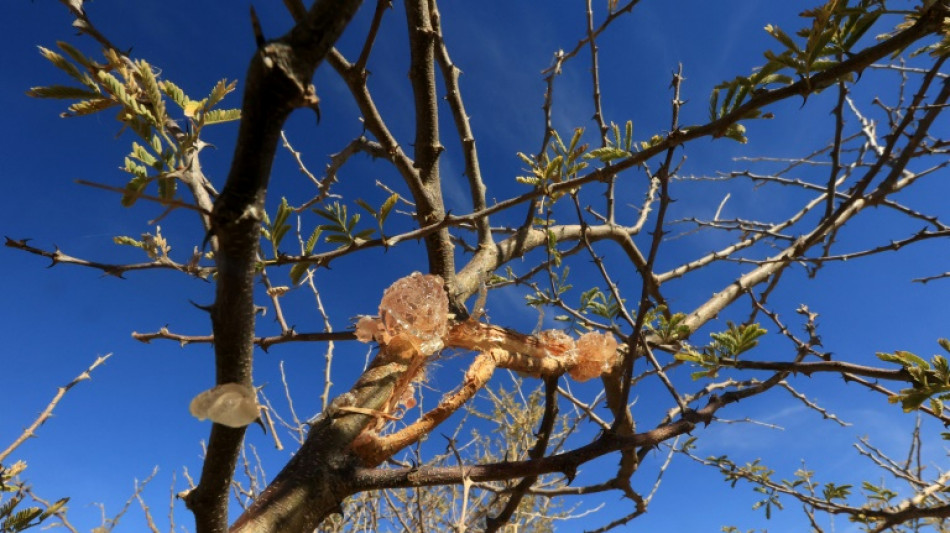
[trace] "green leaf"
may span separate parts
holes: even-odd
[[[709,117],[711,121],[717,120],[720,116],[719,110],[718,99],[720,90],[718,87],[713,89],[710,96],[709,107]]]
[[[301,281],[309,268],[311,267],[312,263],[308,262],[298,262],[293,265],[289,273],[289,277],[294,285],[298,285]]]
[[[154,167],[159,161],[145,148],[136,142],[133,141],[132,146],[132,151],[130,156],[149,166]]]
[[[375,230],[370,228],[366,228],[356,233],[354,237],[354,241],[361,240],[368,240],[374,234]]]
[[[631,155],[628,151],[612,146],[606,146],[608,147],[597,148],[592,150],[583,156],[586,158],[595,158],[604,163],[607,163],[619,159],[625,158]]]
[[[150,146],[155,154],[163,154],[162,145],[161,137],[157,134],[152,134],[150,141]]]
[[[278,255],[278,249],[284,237],[291,228],[290,224],[287,222],[294,209],[289,206],[286,198],[282,197],[281,202],[278,206],[277,211],[272,222],[265,220],[265,226],[268,231],[267,237],[270,241],[272,245],[274,256]]]
[[[204,106],[205,109],[210,109],[216,105],[228,94],[234,91],[237,83],[236,81],[231,81],[229,84],[226,79],[222,79],[215,85],[207,99]]]
[[[97,73],[99,80],[116,99],[127,107],[134,109],[139,106],[134,105],[127,93],[123,83],[110,73],[105,71],[99,71]]]
[[[845,30],[846,37],[843,43],[843,48],[850,51],[857,42],[870,28],[878,19],[884,11],[876,10],[857,18],[854,24]]]
[[[559,171],[563,161],[563,156],[559,155],[549,162],[542,173],[542,177],[546,182],[554,179],[557,181],[561,180]]]
[[[137,177],[128,182],[125,188],[125,192],[121,200],[121,204],[125,207],[131,207],[135,202],[150,180],[149,178]]]
[[[388,216],[390,212],[395,205],[399,197],[398,195],[394,193],[383,203],[380,209],[379,214],[379,220],[381,224]]]
[[[565,152],[570,157],[576,150],[579,142],[583,134],[584,130],[583,128],[575,128],[575,129],[568,148]]]
[[[765,30],[789,50],[800,54],[801,51],[792,39],[783,31],[777,26],[776,27],[770,24],[765,26]]]
[[[129,157],[125,157],[125,165],[123,169],[127,172],[140,179],[144,179],[148,177],[146,167],[137,164]]]
[[[337,223],[338,219],[334,212],[326,209],[319,208],[315,208],[311,210],[316,214],[325,218],[332,222]]]
[[[241,109],[214,109],[201,114],[201,124],[206,125],[220,123],[239,120],[241,117]]]
[[[920,367],[924,369],[930,369],[930,364],[926,360],[910,352],[901,350],[898,350],[893,353],[901,360],[905,366],[911,365]]]
[[[313,250],[322,232],[321,227],[316,227],[313,231],[308,239],[305,244],[304,248],[304,252],[309,255],[313,253]]]
[[[533,168],[535,167],[535,163],[534,159],[533,159],[527,155],[521,152],[517,152],[517,156],[524,162],[530,167],[528,168]]]
[[[61,115],[65,118],[77,116],[83,116],[93,114],[109,108],[119,104],[117,102],[107,98],[98,98],[96,99],[86,100],[74,103],[67,108],[68,111]]]
[[[57,46],[68,55],[77,63],[90,70],[96,69],[94,62],[66,41],[57,41]]]
[[[933,410],[936,416],[939,417],[943,414],[943,402],[936,398],[930,398],[929,401],[931,410]]]
[[[71,77],[85,84],[88,77],[79,71],[74,64],[58,53],[39,45],[39,50],[42,55],[54,65],[58,68],[62,70]]]
[[[336,243],[351,244],[353,241],[348,235],[334,234],[326,236],[325,241],[329,243]]]
[[[185,94],[182,89],[169,80],[164,80],[159,83],[159,87],[167,96],[184,110],[190,100]]]
[[[373,207],[363,200],[358,198],[355,201],[356,204],[364,209],[369,212],[374,219],[379,220],[378,213]]]
[[[43,513],[41,520],[53,515],[66,509],[66,504],[69,500],[68,496],[67,498],[62,498],[49,506]]]
[[[164,124],[167,118],[165,104],[158,83],[151,66],[144,60],[139,60],[135,63],[143,87],[151,105],[154,116],[154,125],[158,128],[164,128]]]

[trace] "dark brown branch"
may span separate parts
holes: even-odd
[[[311,81],[315,69],[327,54],[360,5],[360,0],[321,0],[316,2],[307,14],[287,35],[262,45],[252,59],[246,76],[242,115],[234,156],[226,185],[214,205],[211,232],[218,240],[216,299],[211,311],[212,324],[215,337],[216,384],[233,383],[252,384],[252,368],[255,324],[254,283],[261,223],[270,170],[277,148],[283,123],[294,109],[316,106],[316,96]],[[185,496],[185,502],[195,514],[197,533],[222,533],[228,529],[228,501],[230,485],[245,430],[214,424],[199,484]]]
[[[381,22],[386,10],[392,7],[392,0],[377,0],[377,3],[370,29],[359,56],[355,64],[355,68],[359,71],[364,72],[371,52],[376,39]]]
[[[730,404],[763,392],[777,384],[782,373],[778,373],[767,382],[743,390],[710,397],[708,404],[701,409],[689,412],[683,419],[660,426],[647,432],[624,436],[609,432],[604,433],[596,440],[589,444],[573,450],[535,460],[513,461],[467,466],[463,475],[475,482],[496,481],[555,473],[561,473],[569,479],[573,478],[580,465],[607,454],[633,448],[650,449],[665,441],[687,433],[695,429],[697,423],[709,424],[718,410]],[[462,483],[464,477],[457,467],[420,467],[387,470],[356,468],[352,473],[352,490],[357,491],[387,488],[408,488]]]
[[[738,360],[722,360],[723,366],[744,370],[763,370],[793,373],[799,373],[809,376],[815,373],[826,372],[841,374],[848,374],[886,380],[913,383],[913,378],[903,369],[886,369],[855,364],[842,361],[796,362],[770,362]]]

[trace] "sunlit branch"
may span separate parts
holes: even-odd
[[[292,342],[325,342],[355,340],[355,336],[351,331],[331,332],[321,332],[299,333],[290,329],[280,335],[254,338],[254,344],[264,349],[274,345]],[[214,343],[214,335],[183,335],[170,332],[165,328],[161,328],[158,332],[148,333],[141,333],[133,332],[131,337],[141,342],[147,343],[157,339],[168,340],[180,343],[183,346],[190,344],[205,344]]]

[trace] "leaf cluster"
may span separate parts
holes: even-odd
[[[629,157],[633,154],[633,125],[632,121],[626,121],[624,132],[621,136],[620,127],[615,123],[611,123],[611,131],[613,134],[613,140],[608,137],[606,146],[594,149],[584,155],[584,159],[597,159],[602,163],[609,163],[615,160],[621,159]]]
[[[117,118],[123,126],[136,134],[141,142],[133,141],[131,151],[125,159],[122,169],[131,176],[122,199],[123,206],[132,206],[150,183],[157,181],[160,199],[171,200],[176,195],[178,172],[188,165],[188,156],[203,145],[199,138],[202,128],[207,125],[240,119],[240,109],[216,109],[226,95],[235,90],[236,82],[219,81],[205,99],[193,100],[179,87],[169,80],[159,80],[157,69],[144,60],[133,60],[112,48],[103,51],[105,62],[98,62],[86,56],[70,44],[59,41],[56,46],[66,55],[40,46],[40,54],[80,85],[56,85],[33,87],[27,93],[31,97],[75,100],[61,116],[68,117],[90,115],[112,108],[118,108]],[[184,131],[168,112],[168,100],[178,106],[187,125]]]
[[[562,269],[560,276],[552,274],[550,277],[552,287],[543,289],[536,289],[534,293],[525,295],[527,305],[535,308],[545,305],[555,304],[561,300],[561,296],[573,288],[573,286],[567,282],[570,271],[569,266]]]
[[[585,128],[577,127],[574,131],[570,140],[566,145],[557,131],[552,131],[552,138],[548,145],[548,149],[542,152],[537,160],[521,152],[517,154],[527,165],[531,174],[527,176],[519,176],[515,179],[520,183],[533,186],[544,191],[546,197],[554,201],[571,191],[549,191],[551,185],[576,178],[579,172],[588,167],[585,155],[589,144],[580,144]]]
[[[789,86],[799,79],[806,81],[806,90],[802,96],[806,98],[809,94],[820,92],[826,86],[815,86],[809,83],[813,74],[826,70],[842,60],[884,12],[873,0],[863,0],[853,7],[845,1],[830,0],[822,6],[805,11],[800,16],[811,19],[811,24],[797,32],[794,38],[777,26],[769,24],[764,28],[780,45],[780,51],[765,51],[766,63],[747,76],[739,76],[716,86],[711,93],[709,107],[710,120],[714,121],[736,111],[752,97],[775,86]],[[747,142],[744,127],[738,123],[732,123],[720,135],[743,143]],[[752,109],[739,119],[770,118],[769,114],[763,115],[759,109]],[[842,79],[851,80],[853,75],[847,74]]]
[[[757,459],[742,466],[736,464],[726,456],[710,457],[706,460],[719,469],[733,489],[740,479],[754,483],[754,491],[764,496],[753,504],[753,510],[762,509],[767,519],[772,517],[773,508],[782,510],[783,506],[779,496],[783,493],[803,495],[812,498],[819,498],[827,503],[844,502],[850,497],[853,486],[849,484],[838,484],[831,482],[819,485],[813,481],[814,472],[803,468],[798,469],[790,479],[773,480],[774,471],[763,464]]]
[[[156,226],[155,236],[147,232],[142,234],[140,241],[128,236],[117,236],[113,238],[114,243],[118,245],[124,245],[142,249],[148,256],[151,260],[165,260],[169,258],[169,254],[171,247],[161,232],[161,226]]]
[[[688,346],[675,355],[676,359],[691,362],[706,369],[692,374],[693,380],[705,377],[716,377],[720,368],[736,360],[739,355],[757,346],[759,338],[768,332],[757,323],[737,325],[731,322],[727,322],[728,329],[722,332],[710,334],[712,341],[699,352]]]
[[[688,315],[681,313],[677,313],[673,314],[668,317],[663,313],[667,310],[665,306],[658,306],[649,312],[646,317],[645,322],[645,327],[648,332],[658,337],[661,343],[666,344],[672,343],[686,338],[691,332],[689,327],[684,323]]]
[[[374,229],[368,228],[357,231],[356,226],[362,216],[358,213],[349,215],[347,206],[336,201],[324,207],[312,209],[314,213],[326,219],[328,223],[317,226],[321,231],[326,232],[325,243],[337,243],[344,247],[359,244],[373,235]]]
[[[23,507],[21,506],[27,494],[25,484],[19,480],[19,475],[26,467],[26,463],[19,461],[8,467],[0,466],[0,533],[15,533],[40,526],[50,517],[57,513],[65,511],[68,498],[63,498],[45,508],[34,506]],[[4,494],[13,494],[4,502]]]
[[[892,353],[880,352],[876,354],[878,358],[886,362],[895,363],[901,366],[909,375],[912,381],[912,387],[903,389],[888,398],[889,402],[894,403],[900,402],[903,410],[909,412],[919,408],[927,400],[931,409],[939,415],[944,411],[944,401],[950,400],[950,364],[945,356],[935,354],[929,363],[924,359],[908,351],[898,350]],[[938,340],[939,345],[950,354],[950,340],[942,338]]]

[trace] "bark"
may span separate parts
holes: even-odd
[[[251,384],[255,325],[253,291],[261,223],[270,171],[283,123],[294,109],[316,105],[316,96],[310,81],[317,66],[327,54],[360,5],[360,0],[320,0],[312,7],[306,16],[286,36],[262,44],[252,59],[246,77],[240,130],[227,182],[213,209],[210,235],[218,239],[216,299],[210,311],[215,340],[216,384],[233,383]],[[196,529],[199,533],[227,531],[229,487],[245,430],[214,425],[210,435],[206,458],[198,486],[185,496],[185,502],[196,516]]]

